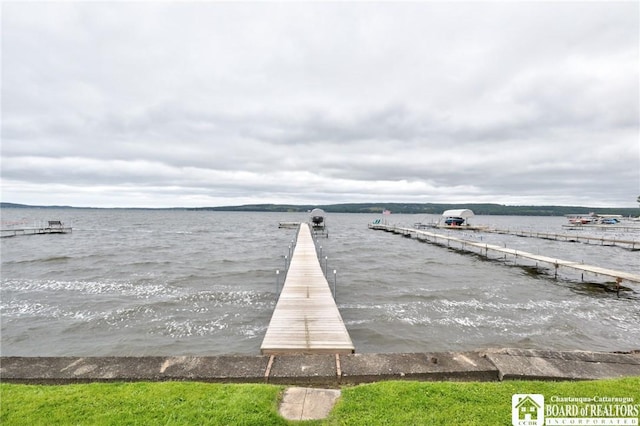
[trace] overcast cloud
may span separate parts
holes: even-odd
[[[477,2],[343,3],[93,2],[2,3],[2,200],[7,202],[108,207],[218,206],[253,203],[428,202],[580,205],[633,207],[640,192],[639,89],[639,2]]]

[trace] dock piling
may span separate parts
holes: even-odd
[[[338,300],[337,299],[336,289],[337,277],[337,271],[335,270],[333,270],[334,277],[333,290],[334,301]]]

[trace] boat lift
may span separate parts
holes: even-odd
[[[309,223],[311,228],[312,233],[316,236],[321,236],[328,237],[328,230],[326,224],[326,214],[323,209],[316,208],[311,210]]]

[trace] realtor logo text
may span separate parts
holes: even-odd
[[[512,399],[512,422],[513,426],[572,425],[624,425],[639,426],[640,404],[635,403],[634,398],[601,396],[581,397],[552,396],[545,401],[544,394],[513,394]]]

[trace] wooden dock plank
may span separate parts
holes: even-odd
[[[275,354],[298,353],[312,354],[325,353],[354,353],[354,347],[334,300],[318,260],[308,224],[302,223],[299,230],[297,241],[284,285],[263,341],[261,347],[262,354]]]

